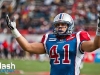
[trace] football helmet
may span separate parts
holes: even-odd
[[[58,14],[54,19],[53,24],[54,30],[53,28],[53,33],[58,36],[63,35],[69,35],[73,33],[74,27],[74,22],[72,18],[69,14],[65,13],[62,13]],[[56,30],[56,26],[55,25],[59,23],[67,23],[65,24],[69,26],[68,27],[64,33],[60,33],[60,32]]]

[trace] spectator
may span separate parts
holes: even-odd
[[[7,40],[4,40],[3,44],[2,42],[3,47],[3,51],[5,58],[8,58],[8,52],[9,54],[8,47],[9,46]]]

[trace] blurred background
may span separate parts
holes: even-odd
[[[48,55],[44,54],[39,55],[27,52],[24,51],[18,44],[12,35],[6,24],[5,19],[5,15],[8,13],[11,19],[13,20],[13,16],[15,16],[16,21],[17,25],[17,28],[22,35],[30,42],[40,42],[43,34],[47,33],[52,32],[52,25],[53,19],[58,13],[65,12],[71,15],[74,20],[75,24],[75,28],[74,31],[76,32],[80,30],[84,30],[88,32],[90,35],[91,39],[94,39],[96,29],[97,21],[97,13],[100,12],[100,0],[0,0],[0,62],[4,63],[8,63],[12,62],[16,64],[16,71],[13,73],[8,74],[11,75],[16,75],[14,74],[21,75],[48,75],[50,70],[49,68],[50,68],[49,62]],[[100,75],[100,49],[90,53],[85,53],[85,58],[84,56],[83,62],[81,66],[81,74],[84,75]],[[5,73],[0,73],[0,75],[5,75]]]

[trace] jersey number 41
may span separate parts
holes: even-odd
[[[50,56],[49,54],[50,58],[50,59],[54,59],[54,64],[60,64],[60,59],[59,61],[60,55],[61,54],[57,53],[57,51],[58,45],[53,45],[50,50]],[[62,64],[70,64],[71,60],[69,58],[69,44],[67,44],[63,46],[64,53],[62,54],[64,54],[64,58],[62,60]]]

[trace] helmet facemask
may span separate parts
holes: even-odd
[[[63,36],[72,34],[74,29],[74,24],[73,20],[71,16],[65,13],[61,13],[57,15],[54,19],[53,25],[54,29],[53,31],[55,35],[59,36]],[[57,31],[55,25],[58,23],[66,23],[67,27],[68,27],[64,33],[59,33],[61,32]],[[62,18],[61,16],[62,14]],[[59,17],[60,17],[60,18],[59,19]]]
[[[53,31],[55,35],[62,36],[68,35],[72,34],[73,30],[74,29],[70,27],[70,24],[66,23],[67,27],[66,31],[64,32],[62,30],[58,30],[57,32],[55,25],[54,26],[54,30]],[[61,33],[62,31],[63,33]]]

